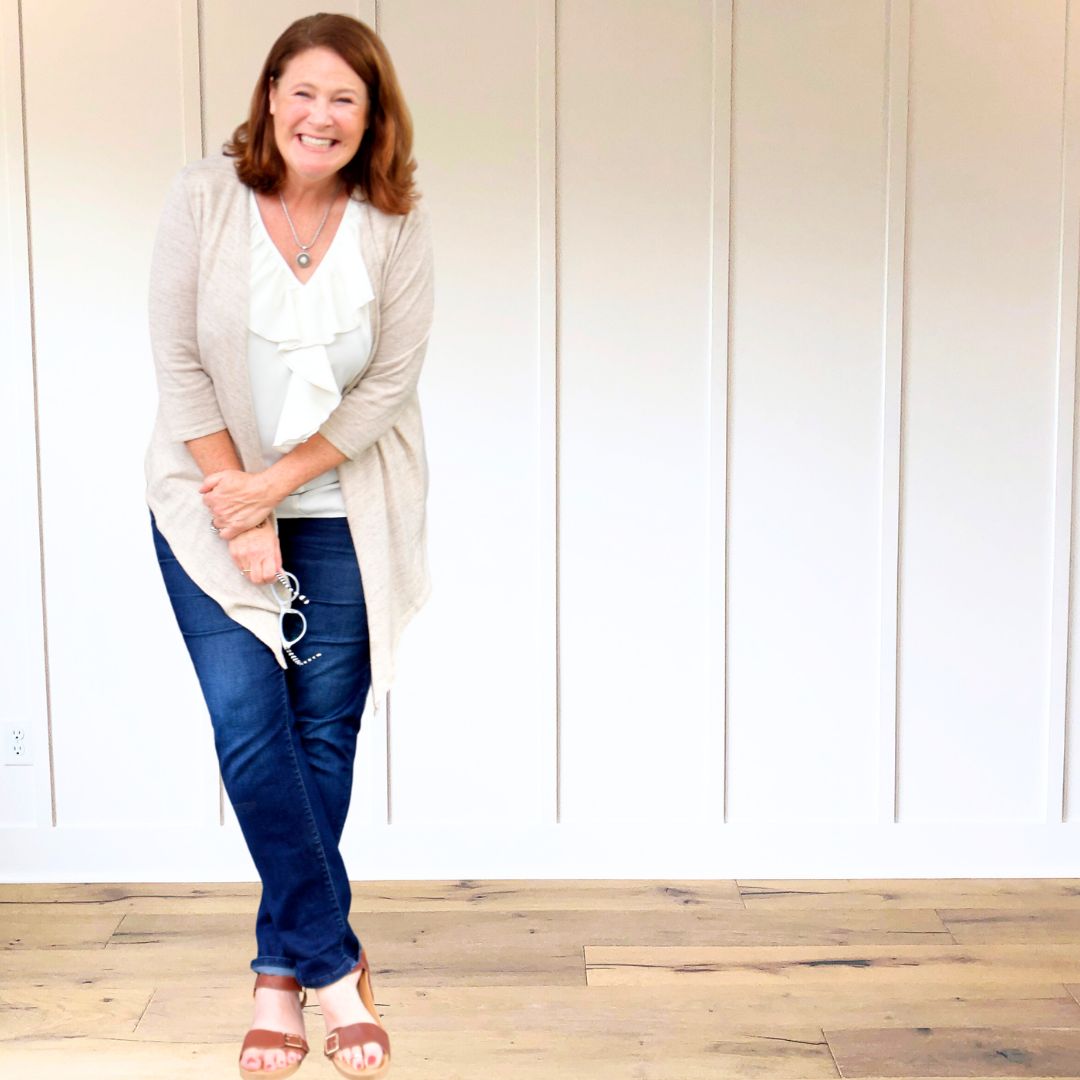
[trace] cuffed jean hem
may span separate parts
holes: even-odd
[[[250,963],[251,970],[259,974],[290,976],[295,977],[296,973],[295,965],[288,958],[280,957],[260,956]]]
[[[338,968],[333,969],[327,974],[305,974],[303,978],[298,977],[303,987],[314,989],[320,989],[340,979],[351,971],[359,963],[359,957],[353,960],[346,959]]]

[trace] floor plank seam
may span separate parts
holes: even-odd
[[[840,1067],[826,1032],[824,1028],[820,1028],[823,1041],[829,1052],[834,1068],[836,1077],[842,1078],[843,1074]]]
[[[156,987],[152,989],[142,1010],[132,1029],[133,1036],[137,1031],[150,1006],[151,1003],[157,991]]]

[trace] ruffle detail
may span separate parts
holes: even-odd
[[[248,326],[252,332],[277,346],[278,356],[291,372],[273,443],[275,451],[285,453],[314,434],[342,399],[326,349],[336,337],[370,323],[369,305],[375,294],[364,263],[359,232],[359,204],[350,200],[330,247],[314,273],[304,284],[296,278],[269,236],[252,192],[250,198],[251,254],[251,297]]]

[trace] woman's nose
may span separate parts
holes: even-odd
[[[330,110],[328,102],[317,98],[312,103],[309,114],[309,118],[311,122],[323,125],[327,124],[330,119]]]

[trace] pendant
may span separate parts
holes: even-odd
[[[305,268],[311,263],[311,256],[306,252],[301,251],[295,259],[300,267]]]

